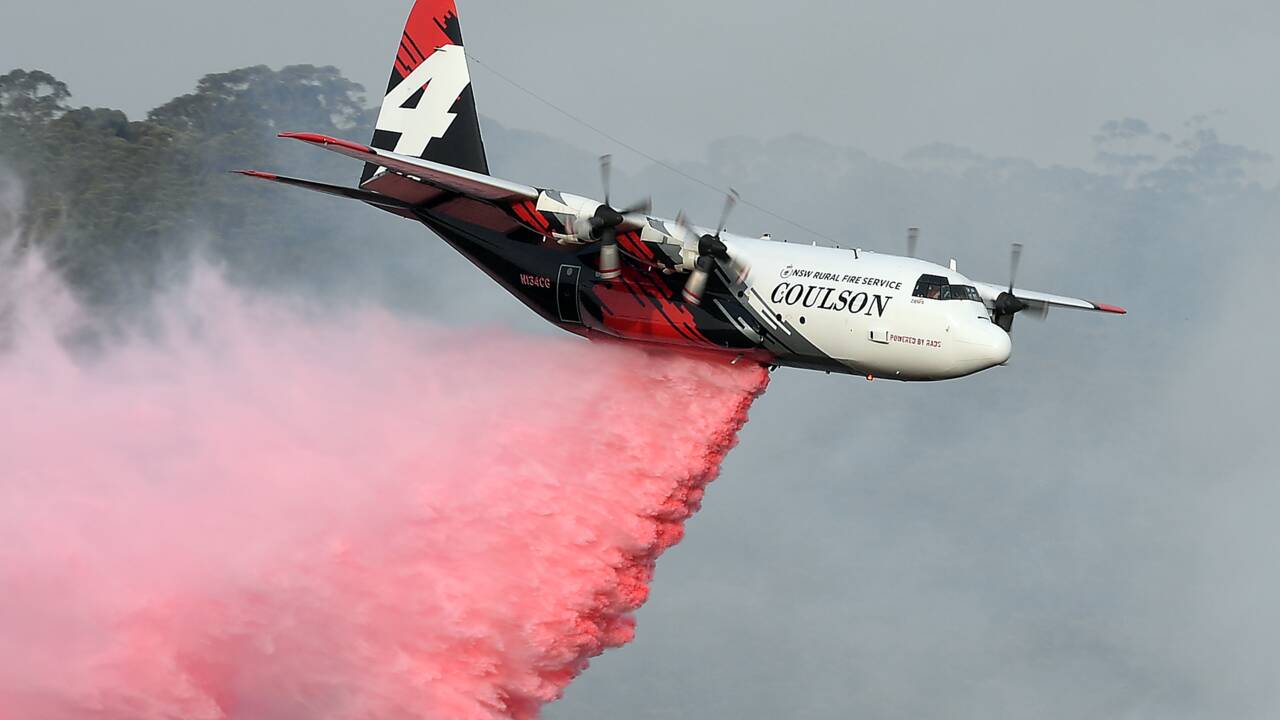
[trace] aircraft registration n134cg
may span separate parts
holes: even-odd
[[[1051,306],[1123,314],[1123,308],[967,279],[954,269],[914,259],[918,232],[910,233],[908,258],[839,248],[791,244],[729,234],[724,226],[737,197],[731,194],[716,229],[697,228],[682,219],[653,218],[649,202],[615,208],[609,193],[609,158],[602,159],[603,201],[496,178],[489,174],[456,7],[453,0],[416,0],[398,46],[388,89],[370,145],[306,133],[282,134],[365,162],[359,188],[339,187],[257,171],[242,171],[245,175],[351,199],[424,224],[542,317],[575,334],[723,353],[727,362],[739,360],[906,381],[933,381],[964,377],[1008,362],[1011,352],[1010,330],[1018,313],[1045,315]],[[1014,246],[1012,278],[1022,249]]]

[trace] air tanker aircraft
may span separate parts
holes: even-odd
[[[1019,313],[1044,315],[1053,306],[1124,315],[1120,307],[969,280],[955,269],[914,259],[918,231],[909,233],[909,258],[857,250],[792,244],[729,234],[724,226],[738,197],[731,193],[716,229],[697,228],[683,219],[653,218],[649,202],[615,208],[609,193],[610,162],[602,158],[603,201],[491,177],[485,155],[455,1],[416,0],[397,49],[389,85],[370,145],[308,133],[281,134],[365,162],[359,188],[339,187],[257,171],[241,171],[244,175],[356,200],[425,225],[543,318],[569,331],[592,339],[609,338],[723,354],[727,363],[743,361],[905,381],[935,381],[962,377],[1005,364],[1010,359],[1012,322]],[[1015,274],[1022,248],[1014,245],[1012,278]]]

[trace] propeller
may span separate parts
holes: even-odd
[[[711,273],[714,271],[717,262],[722,262],[729,266],[730,275],[734,282],[741,283],[749,276],[750,268],[747,264],[733,257],[722,239],[728,220],[741,198],[736,190],[731,189],[727,197],[715,235],[710,234],[698,236],[698,258],[683,291],[683,298],[692,305],[700,305]],[[676,223],[687,233],[697,236],[696,232],[688,224],[686,218],[682,212]]]
[[[916,227],[912,227],[908,229],[908,257],[913,258],[917,258],[917,254],[920,237],[920,228]]]
[[[1011,332],[1014,318],[1019,313],[1027,310],[1029,306],[1014,294],[1017,274],[1019,269],[1024,246],[1020,242],[1012,245],[1011,259],[1010,282],[1008,291],[1000,294],[993,305],[993,321],[1007,332]]]
[[[599,207],[589,221],[591,238],[600,244],[599,274],[602,279],[613,280],[621,276],[621,255],[617,242],[618,227],[624,222],[627,215],[637,213],[649,213],[652,209],[651,197],[622,209],[616,209],[612,206],[611,195],[612,155],[605,155],[600,158],[601,179],[604,192],[604,204]]]

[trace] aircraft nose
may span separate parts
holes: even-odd
[[[998,326],[992,323],[990,327],[990,331],[993,335],[990,346],[992,352],[991,360],[994,365],[1003,365],[1009,361],[1012,351],[1012,342],[1010,334]]]
[[[965,326],[958,338],[966,347],[966,354],[983,368],[993,367],[1005,364],[1010,359],[1012,351],[1012,343],[1010,335],[997,325],[986,320],[978,320]]]

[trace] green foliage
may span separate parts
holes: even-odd
[[[21,125],[50,121],[66,111],[70,93],[66,85],[58,81],[51,75],[42,71],[15,70],[0,77],[0,116],[13,119]]]
[[[317,204],[300,193],[272,192],[227,170],[287,166],[302,174],[324,177],[321,155],[291,148],[274,138],[279,131],[293,129],[351,136],[368,120],[361,86],[344,78],[336,68],[303,65],[273,70],[262,65],[204,77],[194,91],[153,110],[144,121],[132,121],[119,110],[71,107],[68,87],[45,72],[17,70],[0,77],[0,165],[23,180],[28,197],[22,221],[27,237],[40,244],[77,289],[93,303],[114,303],[151,293],[169,269],[186,260],[197,243],[235,273],[266,278],[305,262],[316,241],[343,223],[334,203]],[[351,183],[345,175],[331,180]],[[351,176],[359,169],[343,166]]]
[[[263,65],[203,77],[194,93],[177,98],[151,112],[148,117],[151,122],[177,130],[197,133],[209,137],[222,137],[243,132],[276,129],[280,120],[322,128],[349,129],[361,120],[365,111],[361,86],[344,78],[335,67],[289,66],[278,72]]]

